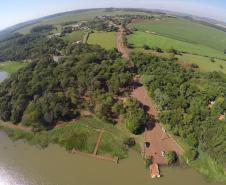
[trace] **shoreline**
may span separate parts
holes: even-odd
[[[213,182],[226,183],[226,181],[222,181],[212,176],[212,170],[216,170],[216,168],[211,169],[205,168],[206,172],[205,170],[204,172],[202,166],[199,166],[199,164],[207,164],[205,163],[211,164],[215,164],[216,166],[214,167],[218,168],[218,171],[223,169],[222,168],[219,164],[213,162],[215,161],[205,154],[206,156],[191,163],[187,164],[186,163],[184,159],[182,159],[182,163],[175,165],[170,166],[168,165],[160,165],[160,168],[165,168],[165,167],[174,168],[182,168],[180,169],[186,168],[184,169],[189,168],[194,170],[198,173],[203,176],[203,177],[206,181]],[[0,122],[0,130],[1,130],[6,133],[9,138],[14,142],[15,141],[22,140],[29,145],[34,146],[40,146],[42,149],[47,148],[49,144],[55,144],[61,146],[64,150],[68,151],[66,148],[59,143],[50,142],[46,143],[41,141],[37,142],[32,142],[32,138],[33,140],[37,134],[24,130],[19,130],[16,128],[8,128],[3,126],[2,122]],[[87,153],[86,152],[88,151],[82,151],[76,152],[74,149],[74,153],[76,153],[76,155],[85,154],[87,155],[81,155],[84,156],[89,157],[92,155],[91,159],[92,157],[95,161],[95,158],[92,153],[93,152]],[[117,157],[117,161],[119,160],[128,159],[128,153],[127,156],[122,158],[118,158]],[[135,151],[138,152],[142,160],[142,155],[140,155],[140,150],[139,152],[134,148]],[[10,132],[14,132],[15,130],[15,135],[10,135]],[[73,150],[72,150],[68,152],[73,154]],[[217,170],[216,172],[213,174],[217,174]],[[47,135],[50,134],[51,133],[47,133]],[[110,158],[112,159],[116,159],[116,158]],[[18,131],[20,132],[18,134],[17,130]],[[101,158],[103,157],[105,156],[101,156]],[[130,150],[126,151],[129,152],[129,151]],[[110,155],[105,155],[108,156]],[[161,173],[161,169],[160,170]]]

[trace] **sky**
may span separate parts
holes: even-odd
[[[135,8],[158,9],[174,11],[191,14],[199,16],[208,17],[212,18],[226,22],[226,0],[0,0],[0,30],[13,25],[26,21],[45,16],[57,13],[62,12],[73,10],[91,8],[117,7],[124,8]]]

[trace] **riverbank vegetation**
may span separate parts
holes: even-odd
[[[94,150],[99,132],[99,128],[104,128],[104,132],[98,152],[99,155],[109,155],[113,157],[118,157],[121,159],[127,157],[128,153],[127,148],[123,141],[125,140],[126,136],[122,132],[112,125],[101,120],[95,117],[84,117],[74,121],[69,122],[61,127],[57,127],[51,130],[47,131],[34,132],[30,132],[26,130],[7,127],[0,123],[0,127],[6,131],[9,137],[13,140],[18,140],[22,139],[32,145],[37,145],[43,148],[47,147],[50,144],[58,144],[63,147],[68,151],[72,151],[73,149],[89,153],[92,153]]]

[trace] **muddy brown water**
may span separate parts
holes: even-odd
[[[142,160],[139,154],[135,152],[131,152],[129,158],[121,161],[118,165],[111,162],[95,160],[90,158],[72,155],[56,145],[52,145],[43,150],[33,146],[31,146],[21,141],[17,142],[12,142],[4,132],[0,132],[0,185],[153,185],[214,185],[205,181],[203,177],[191,169],[171,168],[162,168],[161,171],[164,177],[157,179],[151,179],[148,172],[145,168]]]

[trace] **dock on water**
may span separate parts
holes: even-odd
[[[150,170],[151,178],[159,178],[160,177],[160,173],[158,164],[156,163],[154,163],[149,166]]]

